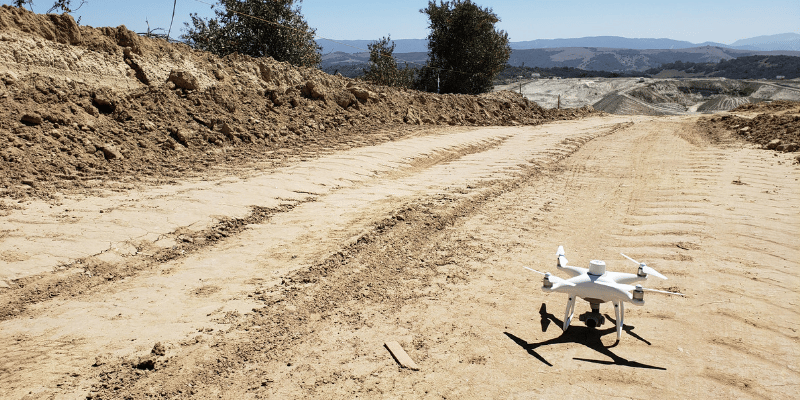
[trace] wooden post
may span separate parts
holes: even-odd
[[[558,98],[557,109],[560,109],[560,97],[561,97],[559,93]]]

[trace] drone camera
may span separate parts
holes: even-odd
[[[587,312],[579,316],[579,320],[585,323],[586,326],[590,328],[595,328],[599,327],[603,325],[605,321],[605,317],[598,312],[593,311],[591,312]]]

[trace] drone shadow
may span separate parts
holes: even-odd
[[[574,343],[581,344],[606,356],[612,360],[598,360],[579,358],[573,358],[576,360],[607,365],[617,365],[638,368],[666,370],[666,368],[649,365],[625,359],[613,353],[610,349],[618,345],[618,340],[612,346],[605,346],[601,340],[602,336],[616,333],[616,321],[606,315],[607,319],[611,321],[614,326],[601,330],[580,326],[572,326],[556,338],[537,343],[530,343],[508,332],[503,333],[534,357],[549,366],[554,366],[535,350],[543,346],[562,343]],[[564,322],[547,312],[544,302],[539,312],[541,316],[542,332],[546,331],[550,323],[555,323],[558,327],[562,326]],[[649,345],[651,343],[632,332],[634,327],[623,324],[623,331]]]

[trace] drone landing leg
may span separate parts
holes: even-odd
[[[619,341],[621,336],[621,328],[620,307],[620,303],[622,302],[613,302],[615,313],[616,325],[617,337],[617,341]]]
[[[570,324],[571,320],[573,316],[576,297],[570,295],[567,305],[564,320],[563,331],[566,331]]]

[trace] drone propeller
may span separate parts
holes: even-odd
[[[642,272],[643,272],[648,275],[652,275],[665,280],[667,279],[667,277],[659,273],[659,272],[643,263],[641,263],[626,255],[622,253],[619,253],[622,255],[626,258],[633,262],[637,264],[642,268]]]
[[[542,275],[546,275],[546,273],[538,271],[528,267],[524,266],[522,267],[524,268],[531,271]]]
[[[533,272],[543,275],[549,279],[554,285],[563,286],[577,286],[573,283],[548,273],[541,272],[528,267],[523,266],[523,268],[527,269]],[[555,289],[558,286],[554,286]]]
[[[662,293],[664,294],[677,295],[685,297],[685,295],[681,293],[675,292],[666,291],[653,289],[646,288],[642,288],[642,290],[652,292]]]
[[[563,246],[559,246],[557,252],[558,262],[558,266],[563,268],[567,267],[568,260],[566,259],[564,251]]]

